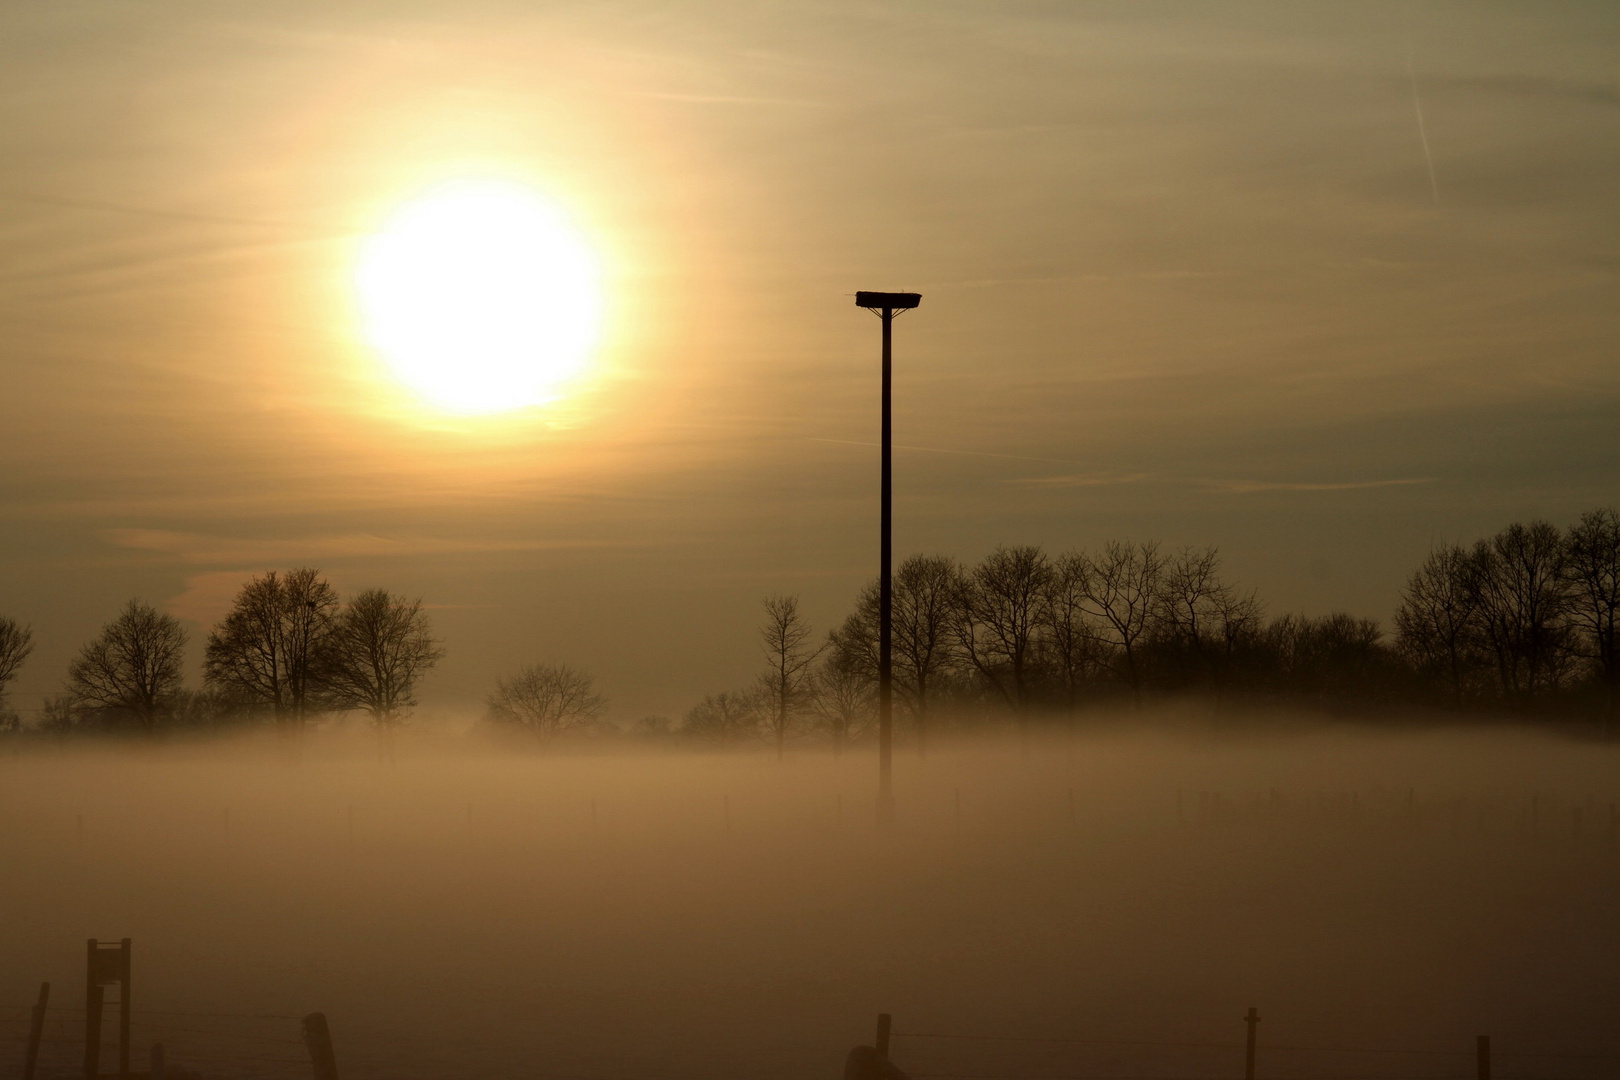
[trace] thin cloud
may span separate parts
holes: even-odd
[[[1015,478],[1005,482],[1024,486],[1043,487],[1079,487],[1104,486],[1135,483],[1149,480],[1149,474],[1143,473],[1110,475],[1106,474],[1072,475]]]
[[[669,92],[639,91],[634,96],[685,103],[706,104],[783,105],[796,107],[825,108],[835,107],[831,103],[822,101],[765,97],[693,94]]]
[[[390,537],[366,533],[342,534],[308,538],[267,540],[145,529],[122,528],[106,530],[102,535],[117,547],[168,554],[192,564],[273,564],[338,558],[434,555],[631,546],[620,541],[471,540],[422,536]]]
[[[1321,492],[1358,490],[1402,486],[1423,485],[1437,482],[1437,478],[1427,477],[1343,482],[1279,482],[1244,480],[1207,480],[1201,482],[1211,489],[1225,493],[1240,494],[1267,492]]]
[[[1087,463],[1064,459],[955,449],[896,444],[891,444],[893,450],[901,450],[976,457],[1069,465],[1083,465]],[[806,441],[866,447],[881,447],[880,443],[875,442],[811,437]]]

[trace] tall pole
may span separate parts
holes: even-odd
[[[921,298],[919,293],[856,292],[856,305],[881,316],[882,331],[880,498],[879,638],[879,790],[877,808],[879,822],[889,822],[893,819],[894,803],[892,787],[892,535],[892,325],[897,313],[918,308]]]
[[[892,481],[891,416],[892,338],[893,308],[886,306],[881,309],[882,335],[880,568],[879,585],[879,779],[878,814],[881,821],[891,820],[894,812],[892,785]]]

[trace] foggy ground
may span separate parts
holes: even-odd
[[[848,1047],[870,1040],[874,1013],[892,1011],[898,1032],[1070,1038],[1092,1043],[897,1038],[896,1062],[925,1077],[1240,1077],[1243,1009],[1261,1010],[1261,1078],[1469,1077],[1473,1036],[1493,1035],[1497,1077],[1600,1077],[1620,1066],[1620,853],[1613,819],[1620,754],[1603,746],[1524,735],[1445,732],[1392,736],[1322,731],[1300,736],[1102,736],[1022,750],[1010,741],[898,757],[899,824],[887,834],[872,829],[870,750],[843,758],[802,751],[783,764],[758,755],[504,756],[417,736],[386,766],[364,747],[316,740],[296,765],[252,744],[120,753],[77,748],[0,757],[0,1048],[21,1063],[25,1011],[42,979],[54,984],[44,1076],[73,1073],[86,937],[134,938],[137,1061],[162,1040],[170,1061],[215,1077],[307,1077],[295,1016],[325,1010],[345,1077],[835,1078]]]

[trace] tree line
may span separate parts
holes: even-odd
[[[1320,709],[1401,712],[1423,709],[1493,711],[1540,717],[1596,717],[1612,735],[1620,686],[1620,514],[1606,508],[1587,513],[1569,530],[1541,521],[1513,524],[1471,546],[1437,545],[1404,584],[1390,636],[1377,621],[1343,612],[1314,617],[1286,613],[1268,618],[1256,594],[1224,578],[1215,548],[1168,550],[1153,542],[1110,542],[1095,550],[1050,554],[1035,546],[1001,547],[974,565],[941,555],[913,555],[902,562],[893,578],[892,669],[897,718],[920,747],[939,729],[1008,716],[1022,720],[1071,718],[1094,706],[1139,705],[1145,698],[1195,694],[1234,702],[1283,701]],[[755,684],[705,697],[676,724],[658,717],[641,721],[642,732],[721,742],[762,739],[780,751],[792,736],[817,735],[838,746],[871,727],[876,715],[879,599],[875,580],[863,588],[843,622],[818,639],[791,595],[767,598],[758,636],[765,663]]]
[[[1223,576],[1218,550],[1121,541],[1051,555],[1036,546],[1002,547],[971,565],[944,555],[912,555],[899,565],[893,579],[893,684],[898,722],[921,748],[940,730],[996,721],[1072,720],[1088,710],[1191,694],[1233,703],[1280,701],[1317,709],[1396,713],[1438,709],[1600,720],[1606,735],[1615,733],[1620,680],[1620,513],[1601,508],[1565,530],[1543,520],[1512,524],[1472,545],[1436,545],[1403,586],[1390,635],[1378,621],[1345,613],[1267,615],[1257,595]],[[419,681],[445,654],[419,601],[369,589],[344,602],[316,570],[304,568],[252,578],[208,637],[203,687],[188,692],[181,677],[186,634],[178,620],[134,600],[71,663],[62,693],[45,703],[44,726],[136,728],[262,719],[295,730],[315,715],[357,711],[385,730],[406,719]],[[703,743],[764,742],[782,754],[790,740],[814,736],[841,747],[873,727],[877,708],[879,597],[875,580],[857,594],[852,611],[827,633],[817,634],[794,596],[766,597],[758,633],[762,668],[750,685],[705,696],[680,718],[646,717],[630,734]],[[563,664],[533,663],[498,681],[485,702],[488,721],[527,732],[542,744],[569,733],[605,731],[606,699],[588,672]],[[29,629],[0,617],[0,696],[33,647]]]
[[[421,603],[380,589],[366,589],[345,602],[316,569],[302,568],[256,576],[240,588],[227,615],[207,634],[203,687],[189,690],[183,679],[187,633],[179,620],[140,600],[131,600],[70,663],[61,692],[45,701],[41,726],[49,730],[122,730],[149,733],[168,727],[193,727],[265,720],[285,732],[297,732],[312,716],[357,711],[385,730],[400,723],[415,704],[417,682],[444,656]],[[0,695],[34,648],[31,629],[0,617]],[[20,727],[16,714],[5,711],[10,728]]]

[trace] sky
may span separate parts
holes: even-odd
[[[38,647],[12,694],[25,717],[57,689],[71,656],[132,596],[185,620],[197,680],[203,638],[245,578],[272,568],[317,565],[345,594],[376,585],[425,600],[449,654],[422,690],[425,717],[474,710],[496,678],[529,661],[569,662],[595,673],[620,720],[671,714],[754,673],[760,598],[796,592],[819,630],[838,622],[876,566],[877,320],[852,305],[855,289],[916,289],[924,302],[896,324],[896,548],[978,559],[1000,543],[1089,548],[1116,537],[1220,548],[1229,577],[1257,591],[1271,613],[1347,611],[1388,621],[1404,578],[1435,542],[1471,539],[1533,515],[1561,523],[1618,500],[1620,375],[1616,375],[1620,10],[1607,3],[1377,2],[860,3],[125,3],[61,1],[0,11],[0,612],[33,626]],[[469,177],[530,187],[564,213],[601,261],[605,315],[588,371],[550,404],[476,418],[433,410],[396,381],[362,332],[353,282],[366,239],[434,186]]]

